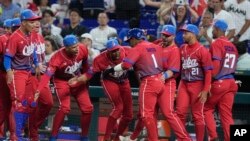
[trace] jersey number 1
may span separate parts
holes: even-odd
[[[158,68],[158,65],[154,54],[151,54],[151,55],[155,68]]]

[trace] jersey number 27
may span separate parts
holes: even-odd
[[[235,64],[236,55],[234,54],[226,53],[225,60],[224,61],[224,65],[222,65],[226,68],[233,68]]]

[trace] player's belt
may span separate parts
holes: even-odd
[[[156,74],[144,76],[139,79],[141,80],[153,78],[160,78],[162,75],[162,73],[158,73],[160,74]]]

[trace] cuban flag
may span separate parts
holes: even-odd
[[[189,0],[190,7],[195,10],[198,14],[200,17],[202,15],[204,11],[207,7],[207,0]]]

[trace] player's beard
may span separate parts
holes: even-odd
[[[115,52],[117,53],[111,53],[109,54],[109,58],[113,61],[119,60],[120,58],[120,52]]]
[[[170,42],[166,41],[163,41],[163,46],[166,47],[170,45]]]

